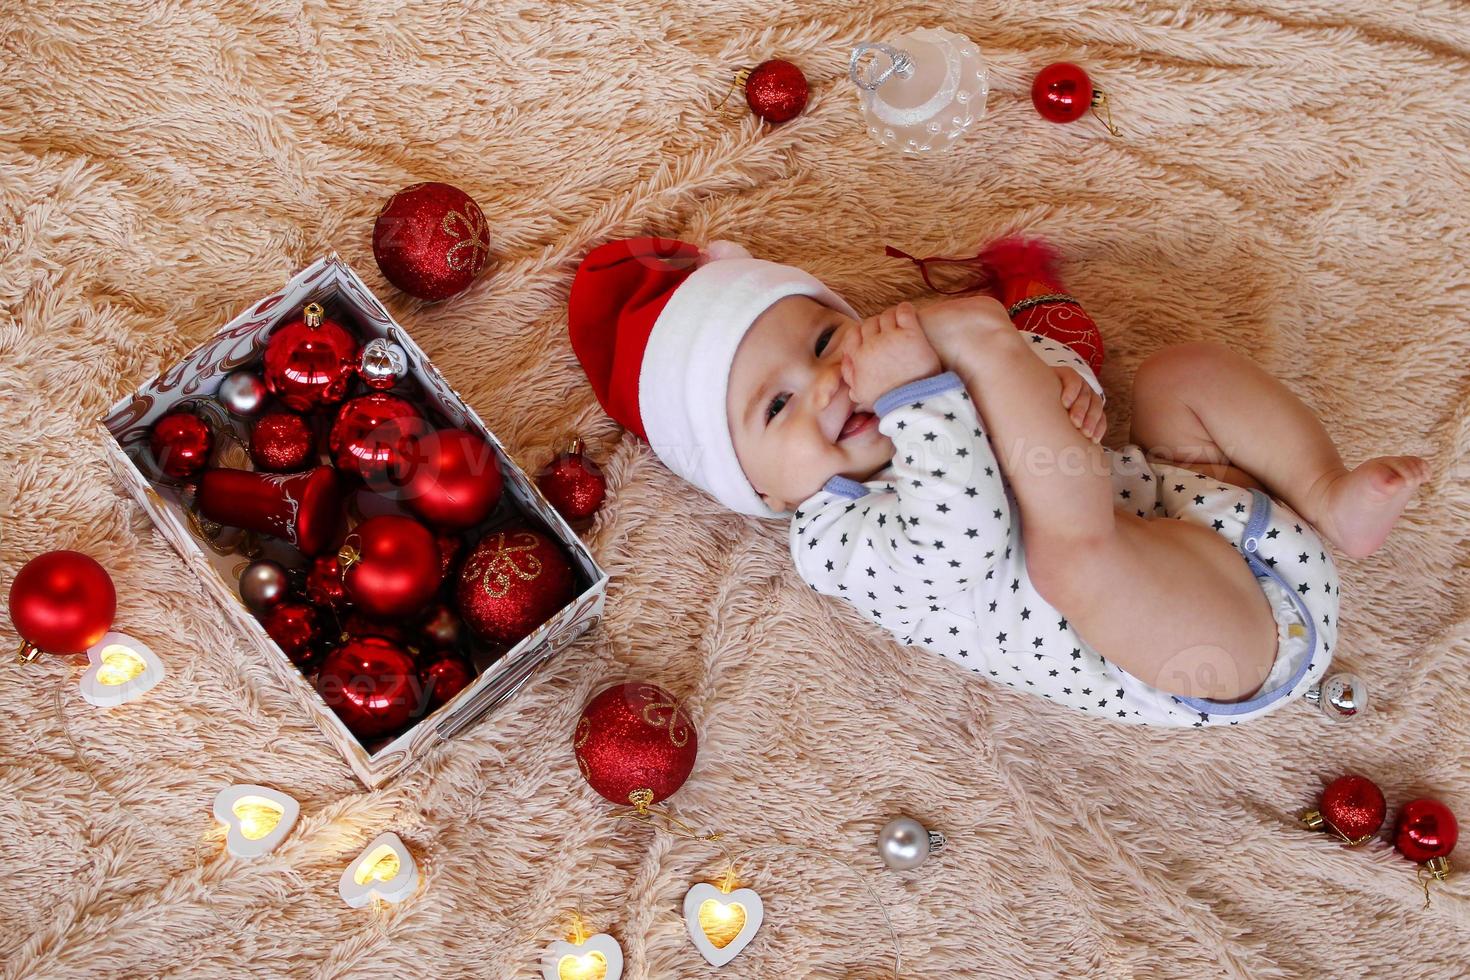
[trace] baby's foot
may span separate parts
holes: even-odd
[[[1316,527],[1344,554],[1356,558],[1370,555],[1380,547],[1413,493],[1431,475],[1427,462],[1418,456],[1386,456],[1368,460],[1351,470],[1345,470],[1322,479],[1312,493]]]

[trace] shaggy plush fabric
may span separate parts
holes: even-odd
[[[679,909],[687,887],[722,871],[716,848],[616,820],[578,777],[568,740],[583,702],[611,680],[647,677],[686,697],[702,740],[698,767],[674,804],[687,820],[728,832],[745,880],[765,897],[766,925],[723,977],[891,976],[895,949],[868,885],[897,931],[904,976],[1463,976],[1470,924],[1466,877],[1451,879],[1425,911],[1412,866],[1381,841],[1350,851],[1295,824],[1328,777],[1355,770],[1379,781],[1393,804],[1432,794],[1470,818],[1466,452],[1470,445],[1468,22],[1454,0],[1230,0],[1184,5],[1147,0],[865,4],[756,0],[477,4],[36,0],[0,12],[0,466],[3,582],[38,551],[76,547],[98,557],[116,577],[120,627],[145,638],[174,672],[145,702],[108,713],[84,706],[68,662],[3,667],[5,723],[0,728],[0,972],[5,976],[528,976],[575,911],[624,943],[629,978],[713,977],[686,937]],[[1365,675],[1375,698],[1371,717],[1337,728],[1303,704],[1237,730],[1173,733],[1105,725],[968,677],[803,588],[789,567],[783,528],[721,513],[601,415],[565,338],[567,290],[578,258],[607,237],[640,233],[729,238],[818,274],[864,311],[921,292],[914,269],[881,250],[960,253],[1014,228],[1050,236],[1107,339],[1112,443],[1126,438],[1131,372],[1162,345],[1207,337],[1251,353],[1318,409],[1350,462],[1389,450],[1424,453],[1436,474],[1383,550],[1369,560],[1343,561],[1341,666]],[[334,248],[359,270],[528,469],[574,432],[605,462],[613,490],[587,540],[613,576],[605,621],[500,711],[384,790],[367,793],[294,709],[105,468],[93,417],[312,259]],[[901,160],[867,141],[845,71],[852,44],[943,25],[976,38],[994,69],[988,118],[946,158]],[[495,267],[459,299],[423,306],[386,287],[370,258],[371,221],[393,190],[420,179],[448,179],[476,196],[491,220]],[[273,860],[252,865],[225,858],[207,812],[216,790],[233,781],[271,783],[301,799],[303,819]],[[413,902],[378,913],[349,910],[335,896],[339,871],[369,838],[388,828],[401,834],[426,866],[427,886]],[[1089,119],[1064,128],[1040,120],[1026,95],[1035,70],[1063,58],[1083,62],[1112,97],[1122,140]],[[775,55],[797,61],[814,85],[807,112],[778,129],[759,124],[737,99],[716,109],[734,69]],[[873,853],[875,830],[901,812],[950,834],[950,849],[917,872],[888,873]]]

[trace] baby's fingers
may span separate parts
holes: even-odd
[[[1103,402],[1101,398],[1093,397],[1091,406],[1088,411],[1086,420],[1083,430],[1094,442],[1099,442],[1105,433],[1107,425]]]
[[[1061,398],[1063,409],[1073,409],[1079,395],[1085,387],[1081,379],[1076,372],[1069,369],[1062,368],[1056,370],[1062,383]],[[1074,415],[1073,422],[1077,421]]]
[[[911,302],[902,302],[895,309],[895,319],[898,327],[907,330],[917,330],[921,329],[917,311]]]

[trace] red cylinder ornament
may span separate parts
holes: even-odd
[[[635,682],[612,686],[598,693],[585,707],[574,732],[573,747],[581,774],[596,792],[613,803],[644,808],[669,797],[683,785],[692,770],[697,756],[697,736],[692,720],[675,697],[655,685]]]
[[[502,479],[495,450],[480,436],[458,429],[442,429],[423,436],[404,454],[405,461],[400,472],[401,498],[406,506],[426,522],[437,528],[455,530],[469,528],[484,521],[498,504],[502,491]]]
[[[308,555],[318,554],[333,545],[341,523],[341,487],[335,470],[328,466],[319,466],[302,474],[273,474],[231,469],[214,469],[206,471],[199,480],[196,502],[201,515],[217,523],[253,530],[285,540]]]
[[[346,395],[357,365],[358,345],[353,336],[339,323],[326,317],[320,304],[310,303],[304,307],[302,316],[277,326],[270,336],[263,357],[263,378],[269,391],[291,410],[301,412],[340,402]]]
[[[761,63],[749,71],[744,80],[744,87],[747,104],[753,113],[767,122],[778,124],[794,119],[805,108],[809,97],[809,85],[802,71],[791,62],[779,59],[772,59]]]
[[[364,521],[348,534],[338,555],[344,569],[344,584],[348,598],[367,615],[384,618],[416,615],[424,609],[442,582],[439,550],[432,533],[417,521],[396,515],[381,515]]]
[[[1338,778],[1327,785],[1322,794],[1319,808],[1304,815],[1301,820],[1311,829],[1327,829],[1352,847],[1367,841],[1383,824],[1386,814],[1386,802],[1383,794],[1373,781],[1361,776],[1349,774]]]
[[[480,540],[463,565],[456,588],[457,603],[463,620],[481,640],[511,646],[536,629],[573,597],[575,581],[571,566],[558,544],[543,534],[522,527],[491,532]]]
[[[373,236],[373,252],[383,276],[400,290],[423,300],[443,300],[464,291],[484,268],[489,258],[488,228],[482,211],[468,193],[442,182],[425,182],[406,187],[391,197],[377,216]]]
[[[443,650],[433,652],[420,660],[419,677],[424,697],[428,699],[428,711],[432,712],[445,704],[473,681],[475,674],[469,663],[459,654]]]
[[[259,469],[272,472],[292,472],[304,468],[313,458],[314,439],[310,427],[302,416],[288,411],[273,411],[260,416],[252,427],[249,455]]]
[[[155,462],[165,475],[177,480],[184,480],[193,476],[208,464],[213,447],[213,433],[205,421],[188,411],[173,411],[163,416],[154,423],[150,433],[150,449]]]
[[[400,647],[381,637],[365,637],[349,640],[326,656],[317,674],[316,687],[321,696],[354,735],[361,739],[373,738],[391,733],[405,725],[419,706],[420,691],[415,664],[410,655]]]
[[[364,480],[374,490],[391,492],[400,484],[399,475],[414,456],[418,439],[428,431],[429,427],[416,405],[394,394],[377,392],[353,399],[343,404],[330,431],[328,446],[340,471]]]
[[[76,551],[58,550],[41,554],[27,562],[17,573],[9,590],[8,609],[11,620],[23,643],[20,653],[23,660],[31,661],[41,652],[61,655],[80,654],[99,642],[111,626],[116,612],[116,591],[109,574],[95,559]]]

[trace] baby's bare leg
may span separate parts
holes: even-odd
[[[1027,568],[1034,585],[1102,656],[1150,685],[1174,694],[1230,701],[1255,692],[1275,657],[1276,637],[1269,606],[1247,565],[1224,538],[1202,527],[1175,521],[1146,521],[1114,509],[1110,469],[1104,453],[1074,428],[1060,402],[1057,376],[1027,349],[1025,338],[1006,323],[999,328],[978,328],[947,365],[963,378],[986,424],[996,453],[1017,499]]]
[[[1317,416],[1279,381],[1249,359],[1218,344],[1200,342],[1167,347],[1144,361],[1135,376],[1132,439],[1153,457],[1202,470],[1239,485],[1260,486],[1286,502],[1349,556],[1369,555],[1380,546],[1415,489],[1429,474],[1424,460],[1409,456],[1378,457],[1349,471]]]

